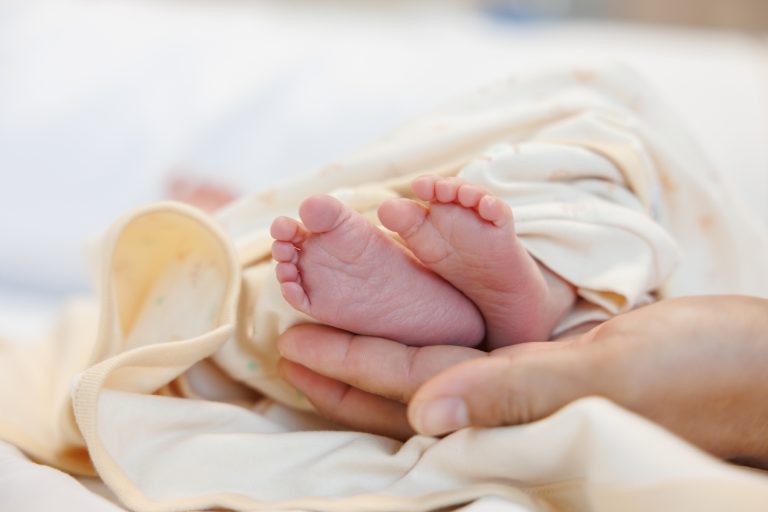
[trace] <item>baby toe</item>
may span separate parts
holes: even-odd
[[[294,243],[301,243],[306,237],[306,231],[302,225],[297,221],[288,217],[282,216],[275,219],[272,223],[270,229],[270,234],[275,240]]]
[[[469,208],[476,208],[482,198],[488,195],[488,192],[483,188],[476,185],[466,184],[462,184],[457,193],[458,202],[463,206]]]
[[[459,188],[462,183],[458,178],[446,178],[436,182],[435,187],[435,195],[438,202],[447,203],[455,202],[457,198],[457,193]]]
[[[295,263],[298,259],[298,252],[295,246],[291,242],[275,241],[272,245],[272,255],[273,259],[279,262],[290,263]]]
[[[301,312],[308,313],[310,308],[310,301],[308,296],[300,284],[296,282],[288,281],[290,282],[285,282],[280,285],[282,297],[293,307]]]
[[[423,222],[426,217],[428,210],[425,206],[414,201],[406,199],[391,199],[382,203],[378,210],[378,216],[384,227],[399,234],[407,239]]]
[[[432,201],[435,197],[435,184],[438,179],[434,176],[428,175],[426,176],[422,176],[416,179],[411,183],[411,187],[415,195],[420,199],[426,201]]]
[[[490,195],[485,195],[480,201],[478,205],[478,213],[483,219],[493,223],[497,226],[501,227],[508,223],[512,218],[512,212],[508,205],[498,198]]]
[[[275,273],[277,278],[280,283],[295,282],[300,284],[300,275],[297,267],[294,263],[289,263],[281,262],[276,265],[275,269]]]

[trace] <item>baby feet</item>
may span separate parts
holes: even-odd
[[[484,329],[483,320],[476,308],[460,291],[423,265],[400,244],[371,224],[363,217],[330,196],[313,196],[302,202],[299,213],[302,223],[286,217],[278,217],[271,226],[271,233],[275,241],[272,248],[273,258],[277,261],[276,272],[283,296],[291,306],[323,323],[359,334],[385,337],[413,345],[448,344],[475,345],[483,339]],[[388,210],[408,208],[398,203],[390,206]],[[414,226],[419,220],[412,216]]]
[[[460,290],[477,306],[485,320],[487,342],[490,349],[518,342],[547,339],[556,321],[550,302],[548,283],[538,265],[521,244],[515,233],[511,210],[508,205],[482,188],[454,178],[440,179],[429,175],[413,181],[412,188],[417,197],[431,203],[428,208],[417,202],[405,199],[388,200],[380,206],[378,214],[383,225],[399,234],[417,258],[428,268],[441,276]]]

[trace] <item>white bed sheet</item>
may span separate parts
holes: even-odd
[[[315,168],[350,151],[436,103],[535,62],[619,59],[640,71],[684,119],[716,164],[730,175],[755,216],[768,223],[768,63],[766,40],[732,33],[593,24],[504,24],[466,11],[431,11],[408,6],[399,9],[311,10],[308,2],[201,3],[112,0],[13,0],[0,5],[0,201],[4,215],[0,216],[0,286],[32,289],[61,295],[87,286],[83,269],[84,241],[100,233],[120,212],[161,196],[169,171],[214,178],[243,190],[253,190]]]

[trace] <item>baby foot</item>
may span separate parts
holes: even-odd
[[[388,200],[380,206],[378,214],[383,225],[401,235],[407,245],[425,266],[443,277],[466,295],[479,309],[486,322],[486,339],[491,349],[518,342],[548,339],[555,322],[548,303],[549,295],[548,284],[538,265],[522,245],[515,233],[511,210],[507,204],[480,187],[465,183],[456,178],[442,179],[426,176],[413,181],[412,188],[417,197],[432,204],[428,208],[419,203],[405,199]]]
[[[360,215],[330,196],[312,196],[301,204],[299,213],[303,224],[287,217],[278,217],[270,228],[274,240],[272,254],[277,263],[276,272],[283,296],[291,306],[323,323],[359,334],[384,337],[412,345],[449,344],[474,345],[483,340],[484,330],[483,320],[476,308],[462,293],[418,262],[407,249],[377,228]]]

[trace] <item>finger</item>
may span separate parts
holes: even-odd
[[[278,341],[278,350],[283,357],[325,376],[351,385],[362,390],[406,403],[421,384],[444,369],[469,359],[486,356],[485,352],[467,347],[453,346],[410,347],[394,341],[376,337],[360,336],[326,326],[306,324],[294,327],[285,332]]]
[[[513,344],[493,350],[489,355],[492,357],[498,357],[517,358],[529,353],[553,350],[562,350],[566,344],[562,342],[554,342],[549,341],[545,342],[529,342]]]
[[[569,342],[550,342],[549,348],[537,347],[525,352],[504,354],[466,362],[448,369],[427,382],[414,394],[408,410],[408,417],[415,430],[423,434],[438,435],[468,426],[488,426],[511,425],[530,422],[549,415],[577,398],[601,393],[606,387],[606,374],[600,372],[599,353],[593,346]]]
[[[412,436],[414,432],[407,421],[405,405],[382,397],[365,392],[338,381],[323,376],[301,365],[282,359],[278,365],[279,373],[291,384],[304,394],[320,415],[338,423],[348,426],[352,429],[404,440]]]

